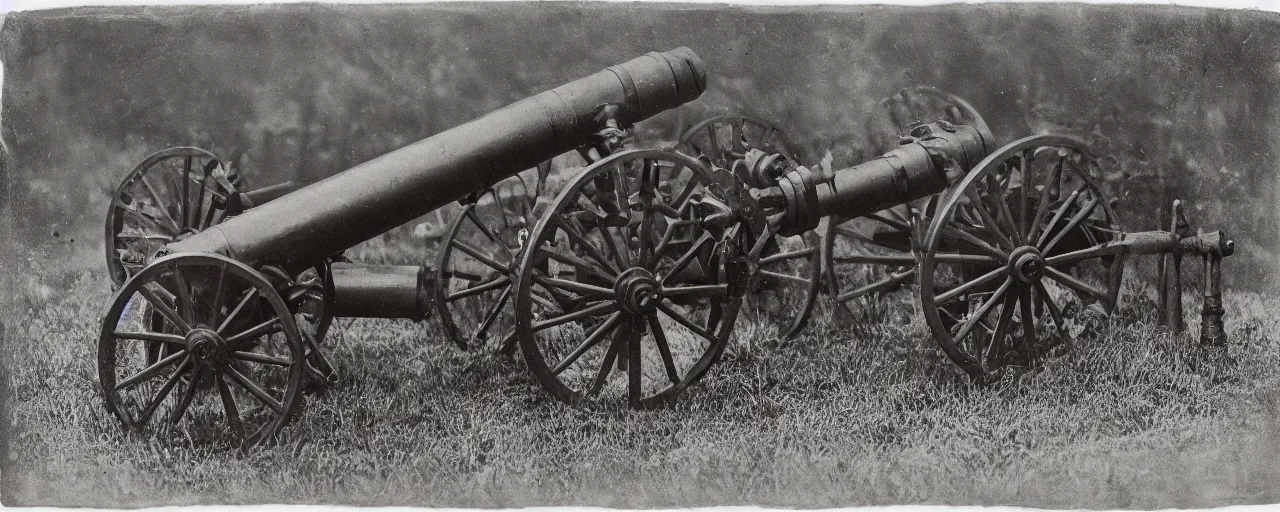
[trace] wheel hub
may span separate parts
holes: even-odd
[[[1043,274],[1045,265],[1043,256],[1035,247],[1029,246],[1018,247],[1010,256],[1008,265],[1011,275],[1017,280],[1024,284],[1030,284],[1039,280]]]
[[[189,350],[195,363],[204,366],[218,366],[224,364],[229,358],[230,352],[229,347],[224,339],[212,330],[198,328],[192,330],[186,337]]]
[[[639,267],[626,270],[619,277],[615,283],[614,289],[618,303],[622,309],[634,314],[639,314],[654,310],[661,297],[661,285],[648,270]]]

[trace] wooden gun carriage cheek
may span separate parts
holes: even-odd
[[[555,398],[574,403],[599,395],[614,367],[627,373],[622,393],[633,408],[665,405],[702,377],[724,352],[744,301],[786,278],[764,267],[786,260],[817,262],[818,248],[786,248],[784,240],[807,238],[819,227],[858,218],[876,219],[900,229],[910,241],[906,257],[856,256],[845,261],[918,264],[918,295],[931,331],[948,356],[977,380],[990,379],[1017,357],[1031,358],[1042,311],[1048,311],[1058,332],[1066,328],[1045,282],[1052,280],[1110,309],[1115,305],[1124,258],[1130,254],[1165,254],[1171,261],[1161,276],[1162,321],[1181,331],[1180,259],[1199,254],[1206,266],[1201,343],[1224,344],[1219,264],[1235,247],[1221,232],[1193,234],[1177,203],[1172,230],[1124,234],[1087,173],[1091,161],[1077,140],[1055,136],[1031,136],[999,147],[982,121],[914,123],[895,148],[872,160],[839,170],[804,167],[786,153],[744,146],[743,122],[735,126],[733,146],[695,157],[672,149],[620,150],[621,134],[635,123],[698,98],[708,85],[702,62],[690,49],[683,48],[638,58],[524,100],[305,187],[289,184],[236,193],[234,180],[206,152],[185,147],[152,156],[186,158],[180,180],[167,187],[182,207],[158,208],[164,189],[135,174],[123,184],[155,200],[142,200],[120,192],[107,217],[108,264],[119,287],[103,321],[97,362],[107,406],[128,430],[145,428],[158,413],[178,425],[195,402],[220,414],[231,433],[250,445],[273,438],[299,410],[305,381],[323,381],[334,373],[320,346],[332,317],[426,319],[444,294],[435,268],[351,263],[339,256],[354,246],[568,151],[598,157],[563,186],[513,248],[476,221],[491,242],[513,256],[505,263],[462,241],[452,245],[496,272],[453,297],[503,289],[484,326],[509,303],[514,325],[499,344],[505,352],[518,346],[530,371]],[[121,229],[126,218],[179,233],[157,246]],[[1085,261],[1103,261],[1107,289],[1101,289],[1069,273]],[[803,287],[808,296],[786,335],[804,327],[819,289],[816,270]],[[1021,306],[1022,355],[1006,349],[1016,304]],[[201,179],[192,180],[193,158],[207,158]],[[884,210],[907,208],[900,221],[885,218]],[[205,204],[188,206],[193,182]],[[884,282],[901,285],[907,272]],[[984,341],[965,341],[979,331]]]

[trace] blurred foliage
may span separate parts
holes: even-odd
[[[1280,136],[1280,25],[1271,13],[1166,7],[1084,6],[811,7],[807,8],[553,4],[366,6],[258,6],[87,8],[10,14],[0,34],[5,74],[1,133],[12,152],[8,167],[13,203],[19,239],[37,243],[56,228],[95,239],[111,187],[148,153],[173,145],[204,146],[244,169],[256,185],[323,177],[532,94],[647,52],[685,45],[695,49],[710,70],[710,89],[698,102],[644,123],[644,140],[671,140],[679,124],[688,125],[716,111],[744,111],[777,122],[814,161],[829,149],[841,167],[873,156],[866,127],[880,99],[909,84],[934,85],[967,98],[985,117],[1002,143],[1034,133],[1059,132],[1085,138],[1110,165],[1108,177],[1121,217],[1132,230],[1150,229],[1175,197],[1191,201],[1193,223],[1226,230],[1241,241],[1243,257],[1228,266],[1236,284],[1268,285],[1278,252],[1275,163]]]

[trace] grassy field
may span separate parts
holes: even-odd
[[[898,504],[1003,504],[1061,508],[1204,507],[1280,501],[1280,428],[1279,299],[1254,294],[1227,293],[1229,347],[1225,354],[1206,352],[1192,341],[1156,332],[1140,287],[1130,282],[1123,311],[1110,323],[1083,335],[1074,351],[1027,375],[986,388],[971,388],[929,339],[926,327],[905,298],[856,311],[879,321],[853,323],[827,312],[797,340],[740,339],[707,378],[673,408],[654,412],[568,407],[548,398],[515,360],[462,353],[436,337],[436,323],[341,320],[329,339],[342,377],[322,394],[309,396],[304,413],[281,446],[244,455],[232,448],[123,434],[99,398],[95,366],[96,324],[109,294],[108,280],[86,254],[78,266],[47,251],[21,265],[32,273],[16,279],[15,316],[6,320],[5,382],[12,423],[4,475],[4,504],[127,506],[209,503],[310,503],[471,507],[555,505],[662,507],[744,504],[810,507]],[[1198,301],[1187,296],[1189,328],[1195,333]]]

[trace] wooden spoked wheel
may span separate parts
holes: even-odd
[[[1122,231],[1097,179],[1100,170],[1081,142],[1065,137],[1041,134],[1016,141],[989,155],[945,197],[929,230],[920,264],[920,303],[935,340],[954,362],[978,381],[998,377],[1003,370],[1028,367],[1059,344],[1068,340],[1068,321],[1090,309],[1109,313],[1115,306],[1123,269],[1122,258],[1102,255],[1101,246],[1120,238]]]
[[[193,147],[176,147],[163,150],[148,156],[126,176],[114,193],[106,218],[105,243],[107,266],[115,287],[145,265],[147,259],[166,244],[220,222],[225,214],[227,196],[241,185],[239,176],[229,174],[217,157],[208,151]]]
[[[936,208],[936,198],[928,198],[843,222],[830,217],[821,220],[818,228],[821,257],[826,289],[841,307],[847,308],[849,303],[864,298],[875,301],[898,292],[907,293],[917,280],[919,252],[931,214]]]
[[[706,160],[717,167],[726,168],[735,160],[743,158],[749,149],[756,149],[769,153],[780,153],[793,161],[797,161],[796,146],[789,142],[784,132],[772,124],[752,117],[739,115],[724,115],[707,119],[691,127],[683,132],[676,144],[675,149],[689,155]]]
[[[783,338],[797,335],[807,324],[821,290],[821,258],[819,236],[811,232],[789,238],[776,234],[760,259],[759,279],[744,299],[743,317],[754,325],[751,332],[774,331]],[[795,150],[783,131],[772,124],[749,116],[725,115],[707,119],[691,127],[682,134],[676,146],[677,150],[710,163],[713,168],[728,168],[751,149],[780,154],[793,161],[797,161]]]
[[[137,431],[182,428],[193,438],[231,438],[246,447],[269,441],[284,427],[299,404],[304,368],[304,341],[294,315],[263,275],[243,264],[220,255],[184,253],[161,257],[137,273],[118,290],[102,323],[98,349],[99,379],[108,409],[117,416],[126,430]],[[158,361],[149,361],[148,354],[151,343],[163,344],[167,349]],[[163,318],[159,322],[144,312],[143,303],[151,306]]]
[[[780,338],[789,338],[796,335],[806,327],[814,310],[822,285],[820,267],[820,241],[815,233],[807,232],[797,236],[774,235],[761,254],[757,275],[744,299],[743,314],[739,322],[750,321],[752,333],[774,331]]]
[[[663,405],[699,379],[720,356],[733,330],[745,283],[745,271],[736,242],[743,227],[724,206],[731,201],[703,163],[681,153],[657,150],[634,150],[614,154],[585,169],[564,188],[534,229],[523,257],[516,297],[516,331],[525,361],[545,389],[564,402],[625,400],[635,409]]]
[[[937,206],[939,195],[891,208],[855,219],[824,218],[817,229],[821,240],[822,266],[826,288],[838,304],[847,309],[849,303],[863,298],[874,300],[897,293],[910,293],[917,280],[920,247]],[[985,120],[967,101],[928,85],[903,89],[881,102],[879,115],[868,118],[867,127],[874,149],[882,153],[896,147],[900,136],[908,134],[912,123],[944,121],[974,126],[990,141],[991,137]]]
[[[548,196],[558,191],[550,181],[551,161],[539,166],[533,187],[528,184],[524,176],[513,177],[479,193],[464,204],[447,228],[436,256],[436,310],[446,336],[463,350],[489,350],[511,355],[516,349],[514,292],[520,255],[535,221],[551,200]],[[598,160],[599,150],[584,149],[578,152],[584,166]]]

